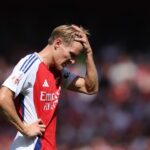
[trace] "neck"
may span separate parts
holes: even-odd
[[[48,68],[51,68],[49,67],[53,66],[53,46],[51,45],[47,45],[45,48],[38,53],[41,58]]]

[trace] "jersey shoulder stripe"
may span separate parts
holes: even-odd
[[[33,59],[35,60],[32,60],[24,71],[24,73],[26,73],[32,65],[38,58],[37,56],[36,58]]]
[[[24,62],[20,69],[21,71],[29,61],[33,59],[31,58],[35,56],[34,54],[30,54],[29,56]]]
[[[32,65],[38,58],[38,56],[34,53],[35,54],[30,54],[30,55],[25,61],[21,67],[20,70],[21,71],[25,73],[27,72]]]

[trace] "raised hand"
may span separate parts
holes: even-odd
[[[86,53],[88,53],[92,52],[92,51],[88,38],[86,34],[82,29],[82,28],[79,27],[75,25],[72,25],[72,27],[78,32],[75,33],[76,37],[75,35],[75,41],[76,41],[80,42],[83,46],[84,49]]]

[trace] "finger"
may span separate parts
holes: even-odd
[[[74,39],[74,40],[78,42],[82,42],[82,39],[77,37]]]
[[[42,128],[46,128],[46,125],[44,124],[40,124],[39,127]]]
[[[82,30],[77,26],[73,24],[72,27],[76,30],[81,32]]]
[[[38,124],[43,124],[43,122],[41,118],[40,117],[37,121]]]
[[[39,136],[42,136],[43,134],[40,130],[38,133]]]
[[[42,132],[45,132],[46,129],[44,128],[40,128],[41,133]]]
[[[75,34],[76,36],[82,38],[80,37],[84,37],[83,36],[81,32],[76,32]]]
[[[76,36],[74,40],[81,43],[82,45],[86,43],[86,40],[83,38],[77,37]]]

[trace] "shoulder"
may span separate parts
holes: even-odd
[[[39,57],[35,54],[37,53],[33,53],[29,54],[22,58],[20,60],[16,65],[16,68],[20,70],[22,72],[26,73],[28,70],[38,58]]]

